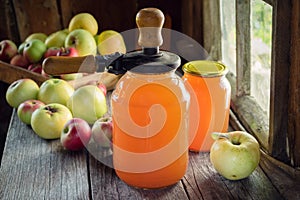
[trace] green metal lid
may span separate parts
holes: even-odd
[[[184,64],[183,68],[182,68],[185,73],[187,73],[203,77],[216,77],[225,75],[228,71],[227,67],[224,65],[220,63],[215,61],[202,60],[198,60],[196,61],[192,61],[185,64]]]

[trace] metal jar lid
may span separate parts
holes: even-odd
[[[185,73],[187,73],[203,77],[216,77],[225,75],[228,71],[227,67],[224,65],[220,63],[215,61],[201,60],[195,60],[197,61],[192,61],[185,64],[184,65],[182,68]]]

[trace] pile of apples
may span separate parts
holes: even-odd
[[[107,115],[106,89],[104,85],[99,86],[93,85],[86,85],[74,90],[72,86],[66,81],[62,79],[54,78],[46,80],[42,85],[38,86],[33,79],[20,79],[12,83],[8,88],[6,94],[6,100],[9,105],[17,109],[17,114],[20,120],[31,127],[34,132],[43,139],[60,139],[62,146],[69,150],[78,150],[82,149],[90,142],[94,142],[102,148],[111,148],[112,128],[112,123],[111,116]]]
[[[104,84],[90,85],[83,86],[75,90],[67,81],[79,78],[84,75],[82,73],[66,74],[56,77],[51,77],[44,72],[43,73],[42,64],[45,59],[50,56],[68,56],[72,57],[101,54],[99,55],[107,55],[117,52],[126,53],[126,47],[122,35],[116,31],[112,30],[105,30],[98,34],[98,21],[89,13],[79,13],[71,18],[67,28],[62,29],[48,35],[40,32],[30,34],[18,47],[13,41],[8,39],[0,41],[0,60],[25,69],[41,74],[50,78],[39,87],[34,80],[26,78],[15,81],[9,87],[6,93],[6,99],[9,105],[17,109],[17,114],[21,121],[30,126],[37,135],[45,139],[56,139],[60,138],[62,145],[69,150],[77,150],[81,149],[93,138],[94,142],[98,143],[101,147],[111,147],[112,127],[112,123],[111,116],[107,115],[106,94],[106,88]]]
[[[105,30],[98,34],[98,23],[91,13],[79,13],[71,18],[67,28],[62,29],[47,35],[45,33],[39,32],[30,34],[18,47],[12,40],[7,39],[0,41],[0,60],[29,70],[47,76],[42,69],[42,63],[44,59],[50,56],[69,56],[73,57],[77,56],[96,55],[97,53],[103,55],[109,54],[117,52],[126,53],[126,47],[122,35],[116,31],[112,30]],[[67,80],[78,78],[79,73],[76,73],[76,75],[67,77],[60,77]]]

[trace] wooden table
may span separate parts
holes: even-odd
[[[76,152],[66,151],[61,145],[59,140],[45,140],[40,138],[32,131],[31,127],[24,124],[19,120],[14,109],[12,116],[10,126],[8,132],[0,170],[0,199],[11,199],[15,200],[32,199],[36,200],[43,199],[64,199],[68,200],[79,199],[156,199],[176,199],[180,200],[191,199],[283,199],[259,166],[248,178],[238,181],[229,181],[219,175],[212,166],[209,160],[209,153],[190,153],[189,166],[186,174],[181,181],[174,185],[163,189],[151,190],[146,190],[130,187],[119,179],[112,168],[106,166],[93,157],[87,150]]]

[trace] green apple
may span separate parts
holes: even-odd
[[[121,34],[116,31],[112,30],[106,30],[102,32],[97,36],[95,36],[95,38],[97,43],[97,47],[99,54],[104,55],[113,54],[111,53],[119,52],[125,54],[126,52],[126,48],[123,37]]]
[[[24,47],[23,54],[27,59],[30,63],[35,63],[40,62],[43,57],[44,53],[46,52],[47,48],[45,44],[45,43],[38,39],[33,39],[27,42],[26,43]]]
[[[58,103],[64,105],[66,105],[67,102],[73,93],[74,92],[74,88],[66,81],[61,79],[55,78],[51,78],[53,79],[49,79],[43,82],[38,93],[38,99],[46,104],[53,103]]]
[[[25,40],[25,42],[27,42],[33,39],[38,39],[42,41],[42,42],[46,42],[45,41],[47,37],[48,36],[44,33],[38,32],[37,33],[33,33],[28,36],[27,37]]]
[[[42,138],[47,139],[56,139],[60,138],[61,133],[64,127],[65,123],[73,118],[71,113],[69,109],[65,106],[61,104],[56,103],[52,103],[44,106],[42,106],[33,112],[32,115],[31,122],[31,126],[33,130],[36,134]]]
[[[39,91],[39,87],[37,83],[34,80],[26,78],[24,79],[20,79],[13,82],[8,88],[6,92],[6,100],[10,106],[16,108],[23,102],[27,100],[33,99],[37,99],[37,96]]]
[[[81,56],[92,55],[96,55],[97,51],[97,47],[96,42],[92,34],[86,30],[82,29],[76,29],[71,32],[70,32],[66,38],[65,43],[65,47],[73,47],[78,50],[78,55]]]
[[[23,51],[26,44],[26,42],[21,43],[18,47],[18,54],[23,54]]]
[[[73,114],[74,117],[81,118],[88,122],[89,124],[93,124],[96,120],[103,116],[107,111],[106,97],[103,93],[97,86],[93,85],[87,85],[79,88],[75,91],[67,103],[67,107],[70,109]]]
[[[79,13],[72,17],[72,19],[70,20],[68,28],[69,32],[71,32],[76,29],[84,29],[90,32],[93,36],[97,34],[98,30],[98,24],[94,16],[89,13]]]
[[[61,31],[57,31],[51,34],[46,38],[45,43],[47,47],[47,48],[54,47],[64,47],[65,40],[68,34],[68,33],[63,30],[59,30]]]
[[[210,150],[210,158],[211,162],[218,173],[224,177],[230,180],[239,180],[247,177],[255,170],[259,163],[260,157],[260,148],[259,144],[255,138],[247,132],[239,131],[235,131],[227,133],[213,133],[212,136],[215,140]]]

